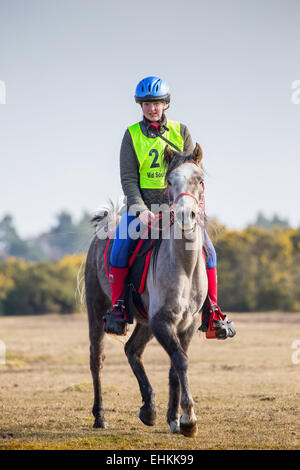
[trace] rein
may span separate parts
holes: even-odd
[[[174,224],[174,212],[173,207],[178,201],[181,197],[186,196],[192,197],[195,201],[197,205],[197,211],[198,221],[202,219],[204,215],[205,211],[205,202],[204,193],[202,193],[200,200],[200,201],[191,193],[187,192],[183,192],[178,195],[172,203],[170,203],[170,223],[163,227],[155,227],[155,224],[160,221],[163,217],[163,214],[158,214],[150,224],[148,224],[148,231],[153,227],[155,230],[162,231],[168,228]],[[203,189],[204,191],[204,182],[202,182]],[[200,225],[199,221],[197,223]]]

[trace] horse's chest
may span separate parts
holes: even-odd
[[[176,323],[179,330],[185,330],[192,324],[196,317],[199,311],[199,303],[194,299],[182,297],[179,299],[177,299],[176,306],[173,311],[175,323]]]

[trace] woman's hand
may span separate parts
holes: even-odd
[[[147,209],[140,213],[139,218],[142,223],[147,226],[147,225],[151,223],[151,221],[155,218],[155,214],[149,210]]]

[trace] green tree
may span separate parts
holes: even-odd
[[[75,298],[76,284],[76,277],[78,269],[79,260],[67,260],[63,262],[57,261],[45,261],[25,263],[23,260],[10,258],[0,264],[0,271],[11,280],[10,284],[7,288],[5,298],[2,300],[1,307],[3,315],[32,315],[50,312],[63,313],[70,313],[76,310],[76,302]]]
[[[30,241],[22,240],[18,234],[15,228],[13,223],[13,219],[11,215],[5,215],[0,222],[0,246],[1,248],[0,259],[3,259],[8,256],[20,257],[26,260],[36,260],[45,258],[43,251],[34,241]]]
[[[266,230],[271,230],[277,227],[284,229],[289,228],[290,228],[290,225],[288,220],[282,218],[276,214],[273,215],[273,217],[268,219],[261,211],[257,215],[256,219],[253,224],[249,225],[259,227]]]

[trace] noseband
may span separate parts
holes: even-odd
[[[199,201],[192,193],[186,192],[180,193],[170,205],[171,209],[171,216],[174,223],[174,212],[173,207],[178,201],[181,197],[186,196],[192,197],[195,201],[197,206],[197,211],[196,216],[198,216],[198,220],[201,222],[204,216],[205,212],[205,208],[204,187],[204,182],[201,182],[202,187],[204,188]]]
[[[184,193],[180,193],[170,205],[171,206],[172,206],[177,203],[180,198],[184,196],[189,196],[193,198],[196,202],[197,206],[199,206],[199,202],[197,198],[191,193],[187,192],[182,192]]]

